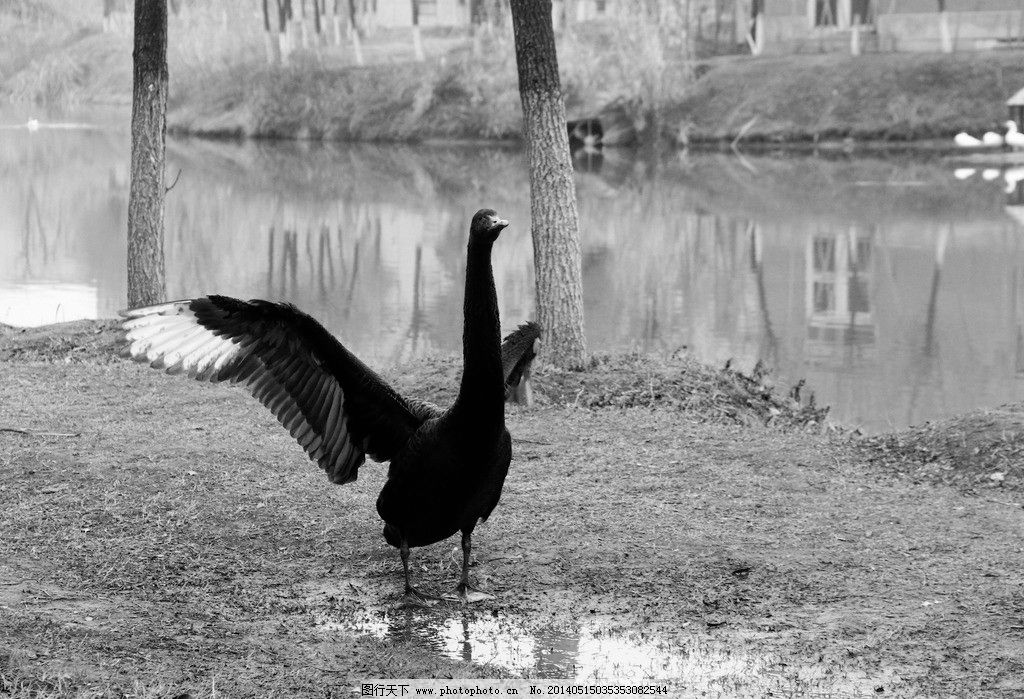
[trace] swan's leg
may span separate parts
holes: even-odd
[[[423,607],[430,606],[436,602],[439,598],[425,594],[414,588],[411,584],[409,570],[409,547],[404,535],[401,539],[400,554],[403,566],[405,581],[405,591],[401,606],[418,606]]]
[[[475,602],[494,598],[494,596],[474,588],[469,584],[469,571],[471,552],[471,538],[472,530],[462,530],[462,545],[463,557],[462,572],[460,582],[457,588],[461,600],[465,603]]]

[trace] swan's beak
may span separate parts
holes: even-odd
[[[495,218],[492,219],[492,229],[499,231],[504,229],[509,225],[509,221],[505,219]]]

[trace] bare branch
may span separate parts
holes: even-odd
[[[177,183],[183,170],[179,169],[174,179],[170,185],[165,188],[165,194],[171,191]]]

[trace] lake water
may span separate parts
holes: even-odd
[[[586,328],[590,350],[688,351],[718,365],[730,358],[747,370],[761,358],[786,382],[802,378],[839,421],[878,431],[1024,398],[1024,232],[1018,171],[999,169],[969,173],[942,161],[666,153],[653,156],[608,151],[601,157],[578,157],[577,181],[582,228]],[[533,316],[534,291],[526,161],[520,150],[489,147],[326,145],[298,143],[234,143],[169,138],[168,181],[178,178],[166,201],[166,248],[169,295],[175,298],[211,293],[290,300],[313,314],[370,364],[385,365],[429,352],[459,352],[466,230],[472,212],[487,205],[513,221],[495,248],[495,271],[504,329]],[[81,318],[113,317],[126,303],[125,234],[129,179],[127,118],[44,117],[38,130],[28,130],[25,111],[0,113],[0,322],[27,326]],[[93,128],[50,126],[55,121],[97,125]]]

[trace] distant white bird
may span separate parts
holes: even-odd
[[[1004,139],[1006,144],[1015,149],[1024,148],[1024,133],[1019,132],[1016,122],[1012,120],[1004,122],[1008,129]]]
[[[983,145],[992,147],[1004,145],[1004,140],[1001,134],[990,131],[983,133],[982,140]]]
[[[960,132],[954,136],[954,141],[957,146],[962,147],[975,147],[983,145],[981,140],[965,132]]]
[[[1004,190],[1006,194],[1012,194],[1016,189],[1019,182],[1024,181],[1024,167],[1018,166],[1018,167],[1008,168],[1003,174],[1005,185]]]
[[[953,173],[955,178],[959,180],[965,180],[973,176],[976,172],[976,168],[956,168]]]
[[[34,118],[30,118],[26,123],[26,128],[30,131],[36,131],[40,128],[40,124],[39,120]]]
[[[1000,170],[996,168],[988,168],[982,171],[982,178],[987,181],[991,181],[997,178],[1000,174]]]

